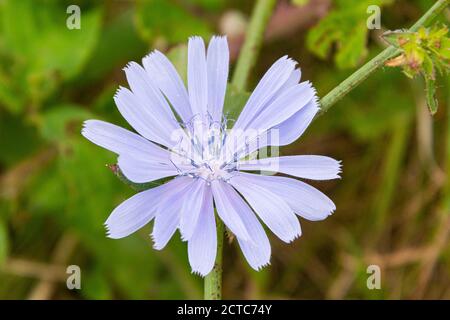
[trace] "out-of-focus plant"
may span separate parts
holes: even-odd
[[[71,30],[66,27],[66,7],[54,1],[45,1],[45,10],[36,10],[35,1],[29,0],[16,1],[8,0],[0,2],[0,28],[2,36],[0,42],[0,103],[11,112],[18,113],[23,111],[25,107],[36,109],[40,107],[43,101],[53,94],[59,85],[76,77],[81,71],[95,45],[99,35],[102,13],[98,6],[83,12],[82,28],[78,30]]]
[[[198,19],[193,13],[198,11],[199,8],[207,11],[214,11],[222,7],[223,1],[195,0],[185,1],[147,0],[138,0],[135,13],[135,20],[138,31],[145,41],[151,43],[156,40],[159,39],[169,45],[180,43],[193,34],[208,38],[212,33],[212,28],[206,19]]]
[[[432,28],[421,27],[417,32],[399,31],[395,31],[386,33],[382,36],[388,43],[402,50],[401,54],[385,63],[386,66],[395,67],[397,66],[402,67],[404,74],[410,78],[413,78],[419,75],[423,76],[426,86],[426,92],[427,104],[432,115],[435,114],[438,107],[435,95],[436,93],[436,73],[438,72],[442,75],[447,74],[450,70],[450,38],[447,36],[448,30],[447,26],[440,27],[436,26]]]
[[[368,18],[367,9],[370,6],[377,6],[381,7],[391,4],[394,0],[336,0],[334,3],[334,9],[313,28],[309,32],[307,38],[307,48],[319,57],[323,59],[327,58],[335,45],[337,50],[334,54],[334,60],[337,66],[342,69],[356,67],[367,54],[367,35],[369,30],[365,24]]]

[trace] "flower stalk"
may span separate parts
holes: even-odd
[[[222,265],[223,253],[222,255],[223,247],[224,229],[224,225],[222,221],[218,218],[216,213],[217,244],[217,251],[216,260],[213,268],[211,272],[205,277],[204,282],[204,300],[222,300]]]
[[[256,62],[263,40],[265,30],[270,17],[273,11],[274,6],[276,2],[275,0],[258,0],[254,8],[247,32],[246,31],[245,41],[241,49],[232,81],[232,83],[238,91],[244,91],[246,88],[248,78],[250,73]]]

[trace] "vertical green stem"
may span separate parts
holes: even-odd
[[[234,84],[235,88],[241,91],[245,90],[246,83],[251,70],[255,64],[262,42],[266,26],[274,7],[276,0],[258,0],[254,8],[245,40],[244,44],[241,50],[235,71],[232,83]],[[213,269],[204,279],[204,300],[220,300],[222,297],[222,258],[224,231],[224,226],[221,220],[217,217],[216,221],[217,229],[217,254],[215,263]]]
[[[224,226],[222,221],[217,216],[216,220],[217,236],[217,251],[216,260],[213,268],[211,272],[205,277],[204,282],[204,300],[221,300],[222,296],[222,258],[224,231]]]
[[[246,87],[249,74],[256,62],[260,50],[264,35],[265,28],[274,8],[275,0],[258,0],[253,10],[252,15],[246,35],[245,41],[242,47],[233,77],[232,82],[235,87],[238,91],[243,91]]]
[[[401,53],[401,51],[393,46],[390,46],[383,51],[351,75],[326,95],[320,100],[321,108],[321,113],[325,112],[338,101],[367,78],[371,74],[379,68],[382,67],[387,60]],[[438,0],[408,31],[415,32],[422,26],[427,26],[449,5],[450,0]]]

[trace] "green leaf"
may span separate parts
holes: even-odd
[[[366,56],[367,52],[366,43],[366,30],[365,23],[361,23],[354,31],[354,34],[345,42],[341,43],[341,47],[339,48],[337,53],[335,57],[335,61],[338,68],[345,69],[345,68],[355,66],[359,64],[362,58]]]
[[[335,4],[335,8],[313,28],[309,32],[307,38],[307,48],[323,60],[330,54],[334,45],[336,45],[335,63],[340,69],[352,68],[360,63],[367,53],[366,45],[366,41],[368,30],[366,26],[366,20],[370,17],[366,11],[370,5],[384,6],[392,3],[392,0],[338,0]]]
[[[75,29],[71,30],[66,27],[66,6],[60,4],[56,1],[46,1],[45,10],[36,10],[34,1],[30,0],[15,1],[11,0],[5,0],[2,6],[2,18],[5,41],[5,46],[10,52],[22,57],[28,64],[32,72],[55,71],[63,78],[67,79],[73,77],[76,73],[81,71],[82,66],[93,47],[99,35],[101,18],[101,11],[97,9],[83,10],[81,20],[81,29]],[[17,19],[18,15],[22,19]]]
[[[81,23],[81,29],[70,30],[66,26],[67,15],[66,10],[67,6],[59,1],[45,1],[45,10],[37,10],[35,1],[30,0],[5,0],[0,3],[0,26],[2,41],[0,48],[0,56],[5,63],[0,63],[0,102],[4,103],[7,109],[13,112],[21,112],[27,103],[36,109],[64,82],[72,79],[81,72],[99,36],[102,13],[98,8],[82,10]],[[21,99],[12,99],[15,94]]]
[[[189,36],[198,35],[207,38],[211,35],[211,28],[206,22],[192,15],[181,3],[163,0],[141,0],[137,2],[136,11],[136,22],[138,30],[144,39],[149,42],[153,42],[157,38],[166,40],[168,44],[173,44],[186,41]]]

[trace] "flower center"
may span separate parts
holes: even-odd
[[[201,178],[209,182],[216,179],[221,179],[226,180],[232,176],[232,173],[236,171],[236,160],[230,161],[226,161],[227,155],[224,148],[227,135],[227,121],[225,117],[221,122],[215,121],[208,115],[203,116],[194,116],[189,122],[182,125],[182,129],[175,133],[174,139],[178,142],[172,150],[172,155],[171,160],[181,175],[186,175],[197,178]]]

